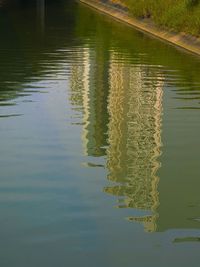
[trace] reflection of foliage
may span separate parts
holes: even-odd
[[[73,13],[69,3],[67,3],[67,9],[61,8],[62,2],[55,4],[55,1],[48,1],[48,5],[46,6],[45,27],[44,32],[41,32],[41,26],[39,22],[40,18],[38,17],[37,10],[35,6],[36,1],[15,1],[5,1],[6,6],[2,9],[0,9],[0,24],[2,25],[0,29],[0,35],[2,36],[0,44],[0,59],[1,63],[0,68],[0,101],[2,102],[13,99],[18,96],[29,92],[31,91],[25,92],[27,82],[30,82],[49,72],[48,65],[51,70],[52,67],[56,68],[57,62],[60,58],[56,58],[53,52],[67,44],[65,39],[69,38],[73,29]],[[68,33],[68,38],[66,35],[52,29],[61,26],[66,28]],[[59,14],[56,16],[56,10],[59,10]],[[54,19],[54,14],[57,18],[58,19]],[[46,62],[49,64],[44,64]]]
[[[167,69],[174,70],[178,69],[182,80],[180,81],[183,86],[187,84],[192,89],[200,80],[199,72],[200,66],[199,59],[178,51],[169,45],[154,39],[147,37],[139,32],[133,34],[134,30],[122,24],[117,23],[111,19],[95,13],[86,7],[81,7],[77,13],[77,20],[76,31],[77,37],[81,39],[86,45],[92,44],[95,40],[98,46],[98,39],[106,42],[108,51],[113,49],[113,47],[118,49],[120,53],[127,54],[127,60],[131,61],[131,57],[133,61],[135,55],[140,58],[141,62],[148,62],[148,64],[163,66]],[[172,82],[176,83],[179,81],[174,81]]]

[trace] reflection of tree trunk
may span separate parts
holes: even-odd
[[[45,23],[45,0],[37,0],[37,10],[38,20],[38,24],[42,33],[44,31]]]

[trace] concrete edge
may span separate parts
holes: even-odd
[[[82,3],[99,11],[112,17],[116,20],[120,21],[129,25],[143,32],[145,32],[154,36],[158,38],[166,41],[172,44],[182,48],[188,51],[200,56],[200,38],[187,34],[183,33],[174,33],[169,31],[163,30],[162,30],[148,21],[141,21],[128,15],[127,13],[113,7],[105,4],[99,3],[89,0],[78,0]]]

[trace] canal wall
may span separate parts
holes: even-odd
[[[183,33],[178,33],[171,31],[166,30],[154,24],[152,20],[148,18],[140,19],[135,18],[131,15],[129,13],[126,7],[118,4],[112,4],[107,1],[102,2],[94,0],[80,0],[80,2],[88,6],[97,10],[102,13],[106,14],[117,20],[135,28],[141,31],[149,34],[153,36],[166,41],[176,46],[184,49],[195,54],[200,56],[200,38],[189,34]]]

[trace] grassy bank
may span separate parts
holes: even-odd
[[[122,3],[122,5],[126,5],[134,16],[140,18],[151,18],[156,24],[164,27],[171,30],[188,33],[196,36],[200,36],[200,0],[109,0],[112,2]]]

